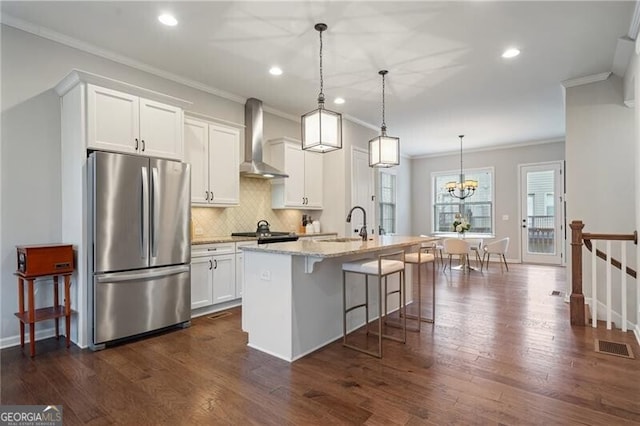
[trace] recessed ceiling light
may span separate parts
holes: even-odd
[[[336,97],[338,98],[335,98],[334,103],[337,104],[343,104],[345,103],[345,99],[340,97]]]
[[[517,56],[520,54],[520,50],[519,50],[516,48],[510,48],[506,50],[505,50],[502,55],[503,58],[512,58]]]
[[[282,75],[283,72],[281,68],[276,66],[274,66],[270,68],[269,73],[272,75],[277,76]]]
[[[163,24],[169,26],[176,26],[178,22],[175,17],[169,14],[163,14],[158,17],[158,20]]]

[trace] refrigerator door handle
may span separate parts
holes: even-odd
[[[147,167],[141,167],[142,183],[142,211],[141,224],[142,228],[141,239],[141,250],[142,258],[146,260],[149,249],[148,251],[149,238],[148,224],[149,216],[149,199],[148,176],[148,171]]]
[[[187,265],[173,267],[153,269],[142,272],[120,273],[103,274],[95,277],[96,283],[102,283],[106,282],[109,283],[130,281],[134,280],[149,279],[174,275],[188,272],[191,268]]]
[[[159,187],[158,168],[156,167],[152,167],[152,183],[153,215],[153,220],[151,232],[151,257],[157,257],[158,247],[157,248],[158,225],[160,221],[160,204],[159,206],[160,200]]]

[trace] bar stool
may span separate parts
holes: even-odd
[[[411,331],[421,331],[421,322],[433,323],[435,319],[435,280],[436,258],[436,253],[430,253],[428,252],[434,248],[428,246],[424,247],[420,247],[417,253],[416,252],[405,254],[405,264],[417,265],[418,273],[418,316],[407,314],[408,318],[417,320],[417,326],[414,328],[410,328]],[[422,264],[431,263],[432,267],[432,318],[428,318],[422,317],[422,313],[421,304],[422,300],[421,295],[421,289],[422,285],[421,274]]]
[[[406,307],[404,250],[380,255],[377,260],[371,259],[344,263],[342,267],[343,275],[343,346],[377,357],[382,359],[382,338],[398,341],[406,344]],[[366,334],[378,335],[378,348],[377,352],[358,347],[347,342],[347,315],[350,311],[365,307],[365,320]],[[402,338],[383,333],[383,323],[387,313],[387,300],[389,295],[398,293],[399,299],[399,310],[401,310],[402,325]],[[347,273],[360,274],[365,275],[365,302],[347,307],[346,292],[347,282],[346,277]],[[376,276],[378,280],[378,332],[369,332],[369,293],[368,288],[369,276]],[[387,278],[394,273],[399,273],[399,289],[387,293]],[[383,278],[384,278],[385,295],[383,300]],[[384,299],[384,316],[383,313],[383,301]]]

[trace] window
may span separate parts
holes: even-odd
[[[554,198],[554,193],[550,192],[546,192],[545,195],[545,214],[548,216],[554,216],[555,205]]]
[[[474,195],[463,200],[451,196],[445,189],[446,182],[459,181],[460,177],[459,172],[438,172],[432,173],[433,197],[433,221],[432,225],[433,233],[441,233],[454,232],[452,227],[456,214],[462,213],[464,217],[471,225],[469,232],[483,234],[493,234],[494,226],[493,201],[493,168],[466,170],[465,179],[477,180],[479,184]]]
[[[392,234],[396,233],[396,175],[386,171],[379,171],[379,194],[378,198],[379,218],[379,234]]]

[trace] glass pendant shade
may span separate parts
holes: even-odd
[[[391,167],[399,165],[400,160],[399,143],[399,138],[395,137],[391,137],[384,135],[382,135],[369,140],[369,167]]]
[[[319,106],[319,108],[302,116],[302,149],[311,151],[324,153],[342,148],[342,114],[331,111]]]
[[[382,118],[381,135],[374,138],[369,141],[369,167],[387,168],[399,165],[400,161],[399,138],[395,137],[387,136],[385,120],[385,77],[388,72],[387,70],[382,70],[378,73],[382,78]]]
[[[325,97],[323,92],[322,41],[322,32],[327,29],[327,25],[323,23],[318,23],[313,27],[319,32],[320,40],[320,91],[318,97],[318,108],[301,116],[301,129],[302,149],[322,153],[333,151],[342,148],[342,115],[324,108]]]

